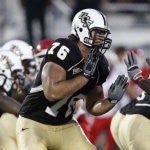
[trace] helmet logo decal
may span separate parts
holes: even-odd
[[[6,68],[6,69],[10,69],[13,65],[14,66],[13,62],[6,56],[2,55],[0,58],[0,60]]]
[[[92,23],[93,25],[93,22],[88,14],[89,13],[83,12],[82,12],[80,16],[79,17],[79,18],[83,24],[83,27],[86,27],[85,19],[85,17],[88,25],[89,27]]]
[[[20,56],[20,58],[23,54],[19,49],[17,46],[13,45],[11,49],[12,52],[18,56]]]

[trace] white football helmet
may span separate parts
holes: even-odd
[[[12,40],[10,41],[5,43],[2,47],[3,50],[7,50],[11,51],[17,55],[22,59],[20,60],[33,59],[34,59],[33,52],[33,47],[27,43],[21,40]]]
[[[11,72],[9,68],[7,68],[7,66],[5,62],[5,60],[1,61],[0,62],[0,91],[6,94],[6,95],[11,91],[13,84],[13,80],[11,76]]]
[[[12,52],[21,59],[22,64],[24,68],[25,73],[29,74],[30,72],[30,68],[32,68],[31,63],[31,62],[35,61],[35,58],[33,52],[33,47],[27,43],[21,40],[12,40],[8,42],[3,45],[2,48],[5,51],[10,51]],[[34,66],[34,70],[36,70],[36,66]]]
[[[3,59],[3,61],[1,61],[1,56],[0,59],[0,76],[2,74],[6,76],[7,78],[11,79],[11,72],[9,68],[8,68],[6,64],[6,60]]]
[[[108,34],[110,34],[110,29],[109,31],[107,20],[104,14],[98,11],[99,10],[91,9],[83,9],[77,13],[73,19],[71,33],[72,34],[78,38],[79,38],[81,42],[88,46],[92,46],[93,41],[91,35],[91,31],[95,29],[105,31],[106,33],[106,37],[104,42],[107,42],[104,44],[109,44],[110,42],[110,45],[106,47],[110,48],[111,42],[112,40],[107,38]]]
[[[6,68],[8,68],[12,71],[21,70],[23,71],[24,69],[22,65],[21,60],[20,61],[19,57],[16,56],[13,52],[9,51],[2,51],[4,50],[0,51],[0,61],[6,64],[4,65],[8,67]]]
[[[2,51],[4,50],[0,51],[0,88],[6,93],[8,93],[12,88],[13,83],[15,78],[14,79],[14,74],[23,73],[23,68],[20,58],[13,53],[14,52],[8,51]]]

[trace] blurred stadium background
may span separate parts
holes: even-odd
[[[150,0],[100,0],[100,4],[99,8],[108,18],[109,25],[111,30],[111,37],[113,41],[112,44],[111,50],[115,49],[115,47],[120,46],[124,46],[128,49],[134,49],[132,48],[141,49],[144,53],[144,57],[150,57]],[[25,16],[23,8],[21,5],[21,0],[0,0],[0,47],[8,41],[17,39],[20,40],[28,41],[26,28],[25,25],[26,19],[25,21]],[[70,18],[74,7],[77,0],[51,0],[51,5],[48,5],[46,12],[46,37],[49,38],[54,39],[62,37],[67,37],[70,32],[71,27],[71,23]],[[39,24],[35,21],[33,31],[34,29],[34,37],[35,43],[34,48],[40,40],[40,29]],[[103,141],[99,144],[103,143]]]
[[[124,45],[127,47],[131,48],[133,47],[140,48],[146,52],[146,53],[150,54],[150,5],[149,0],[147,1],[119,0],[113,1],[107,0],[105,1],[103,0],[100,7],[105,14],[107,15],[112,34],[111,35],[113,40],[112,47],[119,45]],[[1,34],[0,42],[0,46],[9,40],[16,39],[27,40],[27,34],[25,28],[25,19],[24,12],[19,0],[0,0],[0,36]],[[70,16],[76,0],[51,0],[51,5],[47,8],[46,13],[46,34],[48,38],[54,39],[59,37],[63,37],[67,36],[70,31],[71,22],[70,21]],[[35,23],[34,28],[35,44],[41,39],[38,39],[39,35],[39,29],[38,24]]]

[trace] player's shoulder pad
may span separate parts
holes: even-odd
[[[64,45],[71,50],[69,51],[72,51],[73,54],[75,50],[76,55],[78,53],[80,53],[80,51],[77,45],[73,40],[66,38],[58,38],[60,39],[56,39],[55,42],[58,42],[62,45]]]
[[[64,68],[66,69],[64,70],[68,70],[68,68],[69,68],[80,61],[82,58],[81,52],[80,51],[76,43],[69,39],[63,38],[58,38],[60,39],[56,39],[52,45],[48,50],[45,57],[45,61],[48,62],[46,61],[51,61],[56,63]]]

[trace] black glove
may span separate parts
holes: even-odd
[[[123,75],[119,75],[115,81],[115,83],[113,83],[110,87],[108,91],[108,98],[110,102],[116,104],[122,97],[128,84],[127,81],[127,77],[126,77]]]
[[[97,47],[96,47],[94,48],[93,48],[89,54],[88,58],[85,63],[83,67],[83,70],[82,75],[86,77],[88,79],[89,79],[94,75],[99,59],[99,52]]]
[[[99,57],[99,61],[96,69],[96,73],[93,75],[96,76],[97,80],[97,85],[102,85],[106,80],[108,76],[110,71],[109,66],[109,64],[105,56],[103,55],[105,54],[100,53]]]

